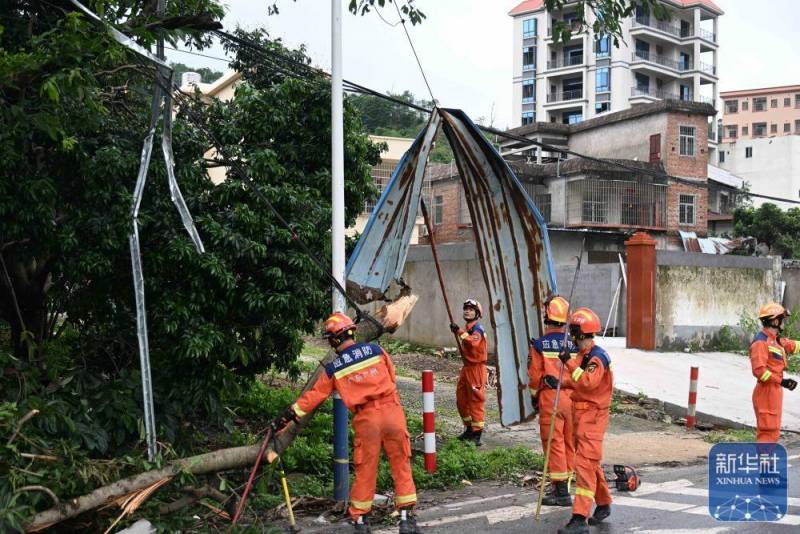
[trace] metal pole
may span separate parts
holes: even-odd
[[[332,276],[345,288],[344,184],[343,113],[342,37],[342,11],[341,0],[331,0],[331,55],[332,59],[331,82],[331,139],[332,209]],[[334,498],[341,503],[348,500],[349,483],[348,412],[339,394],[333,394],[334,410]],[[345,311],[344,296],[334,288],[332,296],[333,304],[333,311]]]

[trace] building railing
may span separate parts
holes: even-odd
[[[567,225],[573,226],[634,227],[658,229],[667,229],[667,185],[637,182],[587,178],[567,183]]]
[[[701,62],[699,64],[699,70],[703,72],[705,72],[712,75],[716,75],[716,67],[713,65],[708,64]]]
[[[579,56],[574,56],[572,57],[566,56],[556,60],[550,60],[547,64],[549,69],[555,69],[567,67],[583,65],[585,61],[584,55],[582,54]]]
[[[667,21],[662,21],[645,16],[637,16],[634,20],[633,27],[647,27],[659,30],[679,38],[683,38],[698,37],[716,43],[716,34],[702,28],[687,29],[683,28],[679,25],[672,24]]]
[[[643,96],[647,96],[659,99],[666,100],[686,101],[704,103],[713,105],[713,99],[708,97],[700,96],[693,96],[685,97],[677,93],[656,89],[648,89],[633,87],[631,89],[631,97]]]
[[[581,25],[580,21],[576,20],[568,23],[567,25],[569,29],[573,35],[581,30]],[[547,27],[547,39],[551,39],[553,35],[553,25]]]
[[[572,100],[581,99],[583,96],[583,89],[578,89],[576,90],[572,90],[554,93],[549,93],[547,96],[547,103],[568,101]]]
[[[632,53],[632,61],[645,61],[663,66],[675,70],[682,72],[687,71],[692,69],[692,61],[678,61],[673,58],[640,50],[638,50]]]

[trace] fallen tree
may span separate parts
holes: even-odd
[[[35,515],[25,528],[27,532],[36,532],[86,512],[90,511],[118,498],[147,488],[165,479],[170,479],[183,472],[200,475],[250,467],[255,461],[260,449],[260,444],[223,449],[177,460],[162,469],[152,470],[132,476],[98,488],[88,494],[73,499],[63,500],[57,505]],[[401,325],[415,304],[418,297],[407,295],[383,307],[376,315],[378,321],[364,320],[358,325],[359,340],[370,341],[377,339],[385,331],[391,332]],[[265,452],[266,461],[274,460],[275,456],[284,452],[315,413],[312,412],[299,420],[297,424],[292,423],[277,435]],[[330,350],[305,385],[303,391],[312,387],[324,369],[324,364],[328,363],[335,354]]]

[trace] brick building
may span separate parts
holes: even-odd
[[[658,240],[660,248],[682,248],[679,231],[707,235],[709,207],[708,184],[708,119],[716,112],[710,104],[667,100],[641,105],[571,125],[544,123],[535,123],[511,130],[515,135],[601,159],[597,161],[542,150],[520,141],[504,141],[501,150],[528,194],[534,201],[555,235],[561,228],[565,231],[586,230],[620,236],[644,228]],[[456,173],[443,168],[431,182],[431,193],[437,242],[472,240],[468,211],[461,185]],[[657,175],[665,173],[678,179],[667,179]]]

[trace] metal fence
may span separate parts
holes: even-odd
[[[571,181],[567,185],[567,225],[584,225],[645,227],[657,229],[665,229],[667,224],[667,185],[628,181],[593,179]]]
[[[373,183],[379,191],[374,200],[365,202],[363,215],[370,215],[374,209],[377,201],[380,197],[390,180],[395,168],[399,162],[394,160],[386,160],[373,167],[372,172]],[[432,194],[430,173],[426,170],[426,176],[423,182],[422,197],[430,207],[432,204]]]

